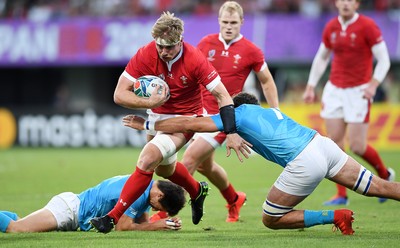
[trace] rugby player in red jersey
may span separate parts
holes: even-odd
[[[370,109],[374,96],[379,85],[384,79],[390,67],[390,61],[387,48],[379,28],[371,18],[357,13],[361,0],[335,0],[339,15],[328,22],[323,30],[322,42],[312,64],[307,86],[303,96],[306,103],[315,102],[315,87],[326,69],[332,54],[333,56],[329,80],[326,84],[323,91],[321,116],[325,121],[328,136],[332,139],[344,150],[345,137],[347,129],[350,150],[361,157],[376,170],[381,178],[394,181],[395,173],[392,169],[385,166],[379,154],[367,141],[367,137]],[[328,201],[323,204],[327,205],[335,205],[348,204],[346,188],[337,184],[338,193]],[[373,71],[373,57],[378,61]],[[384,202],[386,198],[380,198],[379,202]]]
[[[245,82],[251,71],[254,71],[261,85],[264,95],[270,106],[275,108],[279,107],[277,89],[273,78],[265,61],[264,55],[261,49],[247,39],[240,33],[244,20],[243,8],[236,1],[227,1],[220,7],[218,20],[221,31],[217,34],[211,34],[204,37],[197,46],[212,64],[220,76],[223,83],[231,96],[235,95],[242,92]],[[246,194],[243,192],[237,192],[228,179],[227,173],[219,164],[214,161],[214,150],[223,143],[226,137],[225,133],[219,132],[215,133],[198,133],[193,141],[186,150],[181,162],[188,168],[189,172],[193,174],[196,170],[206,177],[213,184],[217,187],[227,203],[228,215],[225,222],[235,222],[239,220],[239,216],[240,210],[246,199]],[[219,108],[216,99],[209,91],[202,89],[204,107],[209,114],[218,114]]]
[[[143,108],[148,109],[149,119],[155,121],[180,115],[195,116],[204,114],[201,93],[201,88],[206,88],[217,100],[227,133],[227,156],[231,155],[229,150],[233,148],[241,161],[241,150],[248,149],[247,143],[236,133],[234,108],[232,99],[223,84],[216,70],[198,49],[183,41],[183,21],[168,12],[162,14],[152,28],[153,41],[138,50],[136,54],[132,57],[118,81],[114,94],[114,101],[121,106],[131,109]],[[100,232],[109,233],[125,211],[144,191],[151,181],[154,173],[167,179],[183,187],[190,194],[192,211],[192,222],[198,225],[203,215],[203,204],[208,191],[208,184],[204,182],[197,182],[188,171],[184,165],[176,162],[176,154],[192,137],[194,133],[168,133],[159,132],[150,134],[149,141],[140,153],[135,170],[122,189],[118,202],[112,210],[104,216],[92,219],[91,224]],[[166,81],[170,90],[170,95],[168,99],[165,87],[161,89],[161,94],[153,94],[148,98],[140,98],[132,92],[133,85],[139,77],[145,75],[155,75]],[[161,87],[156,87],[154,93],[159,91]],[[146,130],[152,130],[152,127],[147,127]]]

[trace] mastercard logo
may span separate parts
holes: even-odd
[[[12,113],[8,110],[4,108],[0,108],[0,149],[3,149],[11,147],[14,143],[16,138],[16,122],[15,118]]]

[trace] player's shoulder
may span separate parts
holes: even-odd
[[[325,28],[332,28],[330,27],[337,25],[335,26],[340,25],[339,19],[338,16],[334,16],[336,17],[331,17],[333,18],[329,19],[325,26]]]
[[[238,42],[239,44],[240,42],[242,46],[246,47],[246,51],[247,49],[256,50],[260,50],[261,52],[261,49],[254,43],[250,40],[243,36],[242,37]]]
[[[136,54],[138,55],[142,55],[148,58],[152,58],[150,59],[157,58],[158,56],[157,52],[155,42],[156,41],[152,41],[148,43],[139,48]]]
[[[219,35],[217,34],[210,34],[201,38],[201,39],[197,45],[197,47],[201,49],[205,47],[212,46],[217,43],[220,42],[219,39]]]
[[[186,42],[183,42],[183,55],[186,60],[187,61],[191,61],[196,62],[192,60],[203,58],[205,59],[204,55],[202,53],[199,48],[196,47]]]
[[[376,24],[374,20],[374,19],[371,18],[371,17],[361,14],[360,13],[358,20],[360,22],[366,25],[375,24]]]
[[[205,41],[211,41],[218,40],[219,38],[219,34],[215,33],[214,34],[210,34],[206,35],[202,38],[200,42]]]

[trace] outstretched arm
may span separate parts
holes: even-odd
[[[128,115],[123,118],[123,125],[139,130],[153,130],[162,131],[170,133],[189,132],[212,132],[219,131],[217,127],[210,117],[179,117],[171,118],[155,122],[146,121],[146,120],[139,116],[133,115]],[[243,160],[241,154],[246,158],[248,158],[250,151],[249,147],[253,146],[239,136],[241,141],[236,144],[237,148],[238,149],[234,149],[236,154],[238,158],[242,163]],[[227,156],[230,156],[230,150],[227,145]]]
[[[170,133],[193,132],[211,132],[218,131],[216,126],[210,117],[179,117],[171,118],[164,120],[153,122],[147,121],[141,117],[134,115],[128,115],[123,118],[123,125],[139,130],[154,130],[166,132]]]

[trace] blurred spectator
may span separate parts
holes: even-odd
[[[37,21],[45,21],[51,19],[57,19],[67,17],[111,17],[116,16],[121,17],[147,15],[158,15],[167,10],[180,14],[194,14],[198,15],[211,14],[215,14],[224,0],[117,0],[0,0],[0,18],[15,19],[27,19]],[[246,13],[297,13],[312,17],[316,17],[325,13],[335,13],[336,9],[334,5],[335,0],[238,0]],[[367,10],[372,10],[382,12],[389,12],[398,11],[400,7],[400,0],[363,0],[362,11]]]

